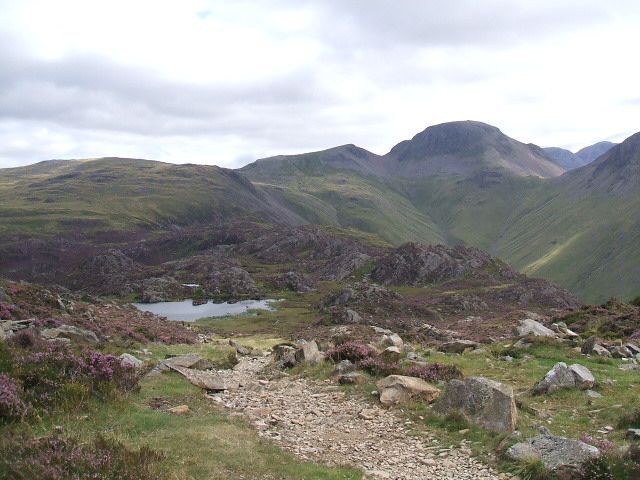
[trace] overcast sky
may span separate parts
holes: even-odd
[[[352,142],[379,154],[430,125],[453,120],[473,119],[496,125],[508,135],[525,142],[576,149],[603,139],[619,141],[640,129],[640,2],[636,0],[464,0],[273,0],[181,1],[0,0],[0,168],[50,159],[121,156],[237,167],[258,158],[285,153],[300,153]]]

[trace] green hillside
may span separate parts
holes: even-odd
[[[430,175],[406,175],[394,170],[400,158],[397,153],[381,157],[351,145],[313,153],[260,160],[237,171],[210,166],[178,165],[142,160],[110,158],[93,160],[44,162],[26,167],[0,170],[0,236],[17,234],[34,235],[91,233],[96,231],[147,229],[248,218],[261,222],[292,224],[310,223],[364,232],[396,245],[405,242],[465,244],[481,248],[502,258],[524,273],[554,281],[589,301],[601,301],[613,295],[628,299],[640,294],[640,133],[615,147],[590,164],[553,178],[518,174],[518,164],[533,172],[547,164],[538,163],[539,148],[511,141],[496,129],[490,129],[486,139],[480,135],[487,128],[471,123],[469,135],[465,134],[466,122],[443,129],[445,136],[427,131],[412,145],[403,141],[401,150],[411,152],[411,171],[426,171],[418,163],[431,163],[441,170]],[[497,165],[510,164],[509,169],[487,163],[486,151],[502,155]],[[419,142],[426,142],[430,154],[420,157]],[[461,165],[456,165],[455,146],[461,148]],[[480,151],[476,165],[469,152]],[[452,144],[442,147],[442,137]]]
[[[0,234],[21,233],[36,235],[65,233],[72,229],[87,231],[117,229],[150,228],[172,224],[182,225],[197,222],[208,222],[227,219],[242,215],[256,215],[263,220],[282,221],[299,224],[303,220],[284,207],[276,200],[257,189],[237,172],[213,166],[179,165],[144,160],[106,158],[91,160],[41,162],[31,166],[0,170]]]

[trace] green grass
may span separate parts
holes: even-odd
[[[167,455],[161,466],[167,478],[180,480],[210,478],[267,479],[323,479],[330,480],[361,479],[361,472],[348,468],[332,468],[299,460],[266,441],[261,440],[251,428],[242,420],[230,417],[211,401],[206,399],[199,388],[194,387],[178,374],[172,372],[144,379],[139,392],[112,404],[95,404],[90,412],[73,412],[45,420],[31,428],[35,436],[49,433],[55,425],[66,434],[88,441],[98,433],[118,440],[131,447],[146,445]],[[187,404],[191,412],[183,415],[172,415],[148,406],[153,399],[161,399],[171,406]],[[180,348],[174,347],[176,353]]]

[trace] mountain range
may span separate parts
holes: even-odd
[[[412,241],[430,244],[465,244],[489,251],[525,273],[553,280],[588,301],[601,301],[614,294],[626,298],[639,294],[640,271],[640,133],[617,145],[602,142],[574,154],[585,165],[563,161],[547,149],[513,140],[491,125],[465,120],[433,126],[392,148],[386,155],[377,155],[351,144],[318,152],[261,159],[238,170],[198,165],[179,165],[145,160],[112,158],[42,162],[31,166],[0,170],[0,245],[35,237],[82,236],[89,239],[115,231],[150,231],[202,224],[213,225],[242,217],[270,224],[299,225],[309,223],[363,232],[391,245]]]
[[[555,147],[544,148],[545,154],[556,163],[567,170],[577,168],[588,164],[595,160],[616,145],[614,142],[602,141],[590,146],[585,147],[574,153],[566,149]]]

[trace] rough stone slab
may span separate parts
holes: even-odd
[[[437,399],[440,394],[440,390],[420,378],[398,375],[391,375],[377,382],[376,386],[380,392],[380,402],[386,406],[391,406],[401,404],[413,398],[417,398],[430,403]]]
[[[434,412],[444,415],[453,412],[459,412],[470,422],[492,431],[499,432],[512,432],[515,428],[517,417],[517,411],[512,387],[493,380],[482,377],[471,377],[464,380],[452,380],[448,383],[444,393],[433,405]]]
[[[174,365],[170,365],[171,369],[181,374],[186,378],[194,385],[207,390],[218,391],[231,390],[239,388],[239,382],[214,373],[186,368]]]
[[[590,459],[597,457],[600,453],[598,449],[581,441],[564,438],[551,435],[541,435],[539,436],[530,438],[523,442],[515,444],[507,450],[507,456],[516,460],[524,460],[532,457],[540,459],[548,469],[554,472],[560,471],[569,472],[579,469],[581,464]]]

